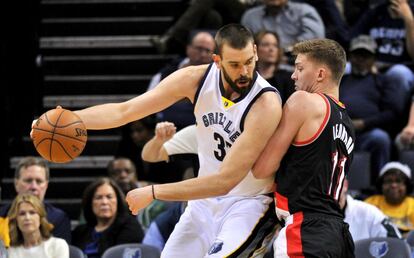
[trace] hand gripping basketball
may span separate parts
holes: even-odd
[[[87,131],[85,126],[81,119],[74,113],[68,110],[58,107],[58,108],[50,110],[45,113],[36,120],[32,126],[31,136],[35,147],[38,153],[44,158],[49,161],[57,163],[65,163],[70,161],[80,155],[86,145],[87,137]]]

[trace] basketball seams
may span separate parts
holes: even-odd
[[[56,126],[58,123],[60,119],[65,111],[64,109],[59,115],[57,119],[56,120],[56,125],[53,126],[52,139],[50,145],[49,152],[49,156],[51,160],[53,160],[52,153],[52,148],[54,140],[55,130],[56,130]],[[64,147],[63,149],[65,152],[66,154],[66,151]]]
[[[75,124],[81,124],[84,122],[80,121],[76,121],[65,125],[62,125],[59,126],[57,125],[53,127],[61,129]]]
[[[87,142],[80,139],[73,137],[63,134],[56,132],[53,134],[60,136],[75,140],[82,143],[86,143]],[[51,131],[39,128],[33,128],[33,130],[42,131],[42,132],[51,133],[52,135],[53,131],[52,133]],[[54,140],[53,138],[52,140]],[[58,141],[57,139],[56,141]]]
[[[36,149],[40,155],[51,162],[60,163],[65,163],[72,160],[80,155],[86,145],[87,139],[87,131],[85,126],[79,116],[69,110],[63,109],[54,109],[46,112],[42,115],[40,121],[43,120],[41,123],[37,123],[32,127],[33,133],[32,139]]]
[[[59,141],[55,140],[58,144],[59,146],[60,144],[60,146],[66,154],[67,155],[69,155],[67,156],[71,158],[69,159],[73,159],[73,158],[67,151],[64,145]]]

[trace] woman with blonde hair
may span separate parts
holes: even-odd
[[[69,258],[69,247],[65,240],[51,236],[51,230],[53,229],[53,225],[48,222],[46,216],[46,212],[43,204],[36,196],[28,194],[19,194],[14,200],[8,213],[9,223],[10,244],[9,253],[9,258],[24,258],[28,257],[45,258]]]

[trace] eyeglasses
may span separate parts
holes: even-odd
[[[199,46],[192,46],[194,45],[190,46],[195,49],[197,51],[201,53],[212,54],[213,52],[213,50],[210,50],[210,49]]]

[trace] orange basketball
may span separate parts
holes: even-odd
[[[87,137],[87,131],[85,126],[81,119],[74,113],[68,110],[61,108],[49,110],[39,118],[33,127],[32,137],[35,148],[40,155],[47,160],[57,163],[65,163],[70,161],[80,155],[86,145]]]

